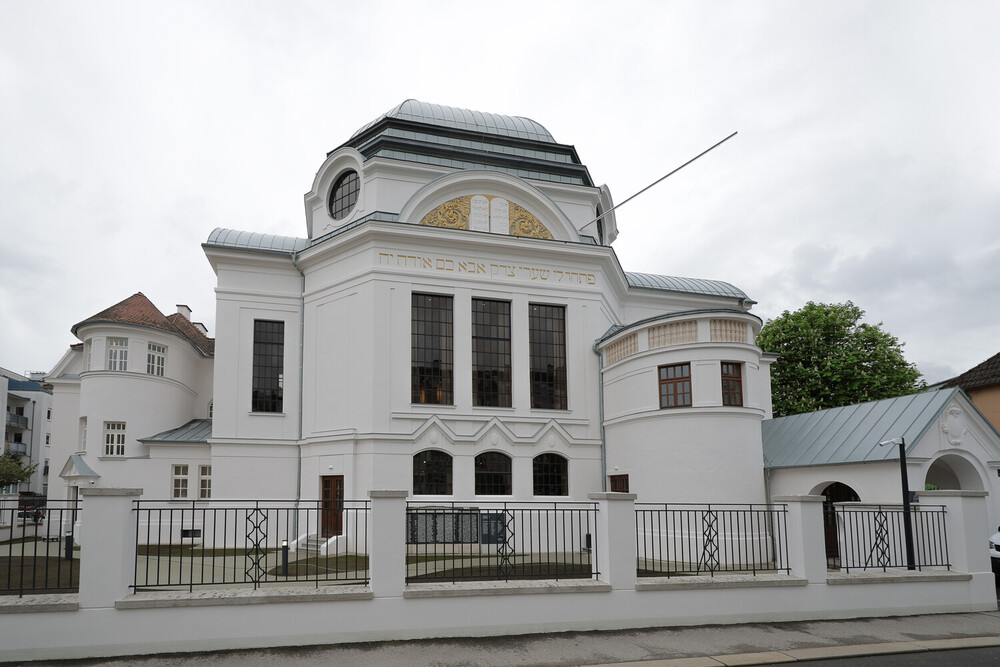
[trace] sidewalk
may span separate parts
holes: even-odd
[[[525,665],[640,665],[644,667],[717,667],[721,665],[751,665],[890,653],[899,653],[1000,645],[1000,611],[885,618],[666,628],[601,632],[577,632],[490,638],[426,640],[187,654],[72,661],[73,665],[204,665],[242,667],[249,665],[317,665],[401,667],[478,665],[487,666]],[[60,662],[42,662],[35,665],[56,665]]]

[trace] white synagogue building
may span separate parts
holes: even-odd
[[[217,277],[216,336],[212,340],[184,306],[166,316],[139,293],[72,327],[78,339],[46,379],[53,385],[53,446],[49,497],[75,499],[81,486],[140,487],[148,499],[365,498],[372,489],[407,490],[412,500],[585,500],[592,491],[630,491],[641,501],[765,503],[760,422],[770,417],[770,358],[753,343],[762,323],[745,292],[725,282],[626,272],[611,247],[618,233],[611,192],[593,181],[573,146],[557,142],[543,126],[531,120],[407,100],[361,128],[325,156],[304,198],[304,236],[283,237],[230,229],[214,229],[202,247]],[[325,538],[336,534],[338,526],[322,526]]]

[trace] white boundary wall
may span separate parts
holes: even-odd
[[[993,576],[979,533],[969,528],[985,521],[985,492],[936,492],[933,501],[947,506],[952,571],[827,573],[823,547],[822,499],[819,495],[775,498],[787,504],[790,574],[635,579],[634,495],[602,493],[590,496],[599,506],[596,550],[601,580],[535,581],[405,585],[404,491],[372,491],[372,586],[203,590],[192,593],[163,592],[132,594],[128,587],[134,546],[134,522],[126,520],[138,489],[85,489],[93,526],[84,541],[80,595],[47,595],[0,598],[0,661],[17,661],[418,638],[505,635],[559,631],[615,629],[713,623],[737,623],[996,610]]]

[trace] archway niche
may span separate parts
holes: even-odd
[[[860,502],[860,497],[852,487],[840,482],[833,482],[826,485],[819,494],[824,496],[823,508],[825,545],[828,567],[839,568],[840,562],[840,557],[837,516],[835,510],[834,503],[845,502]]]
[[[925,479],[925,484],[940,490],[985,490],[982,478],[975,466],[969,461],[961,456],[953,454],[946,454],[934,461],[928,469]]]

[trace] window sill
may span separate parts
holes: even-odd
[[[247,414],[253,417],[285,417],[287,413],[281,412],[256,412],[252,411]]]
[[[112,456],[104,455],[102,456],[97,456],[98,460],[103,461],[125,461],[130,458],[126,456]]]

